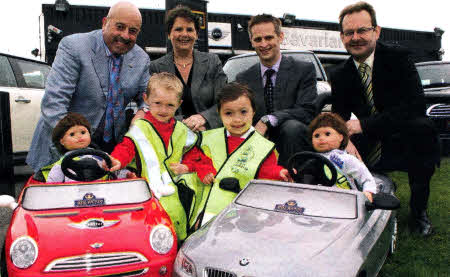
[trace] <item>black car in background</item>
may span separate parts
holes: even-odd
[[[427,107],[426,113],[435,123],[440,135],[443,153],[448,155],[450,152],[450,61],[432,61],[430,62],[426,62],[416,63],[416,67],[420,76],[422,85],[424,90]]]

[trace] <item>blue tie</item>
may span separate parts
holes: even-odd
[[[122,91],[120,85],[120,71],[122,59],[119,55],[119,57],[112,55],[112,68],[110,73],[109,86],[105,119],[104,137],[104,141],[109,142],[113,136],[117,138],[121,127],[123,122],[125,118],[123,109],[124,101]]]

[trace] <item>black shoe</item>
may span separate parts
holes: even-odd
[[[422,211],[412,216],[412,220],[414,225],[413,230],[423,236],[428,236],[432,234],[432,226],[431,222],[428,217],[426,211]]]

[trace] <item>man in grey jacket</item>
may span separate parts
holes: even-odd
[[[110,8],[108,15],[102,20],[102,29],[87,33],[70,35],[61,40],[51,71],[48,77],[44,95],[41,105],[41,117],[36,128],[27,158],[27,162],[35,171],[57,160],[59,156],[51,141],[52,130],[57,123],[61,119],[69,112],[74,112],[82,115],[88,120],[92,127],[91,133],[94,141],[102,150],[110,152],[116,143],[120,141],[127,128],[125,121],[125,109],[128,103],[134,99],[141,107],[143,103],[142,94],[146,89],[149,78],[149,68],[150,60],[148,56],[135,42],[140,31],[142,22],[141,15],[137,7],[128,2],[119,2]],[[144,111],[138,111],[136,117],[143,116]]]

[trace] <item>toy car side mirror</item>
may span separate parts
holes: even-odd
[[[221,189],[230,191],[235,193],[239,193],[241,189],[240,188],[239,180],[237,178],[231,177],[226,177],[228,178],[224,178],[220,181],[219,186]]]
[[[8,195],[1,195],[0,198],[0,207],[7,207],[13,210],[18,206],[18,204],[12,196]]]
[[[381,209],[386,210],[394,210],[399,208],[400,206],[400,200],[392,194],[380,192],[376,194],[373,194],[373,201],[372,203],[368,202],[366,202],[366,206],[367,210]]]

